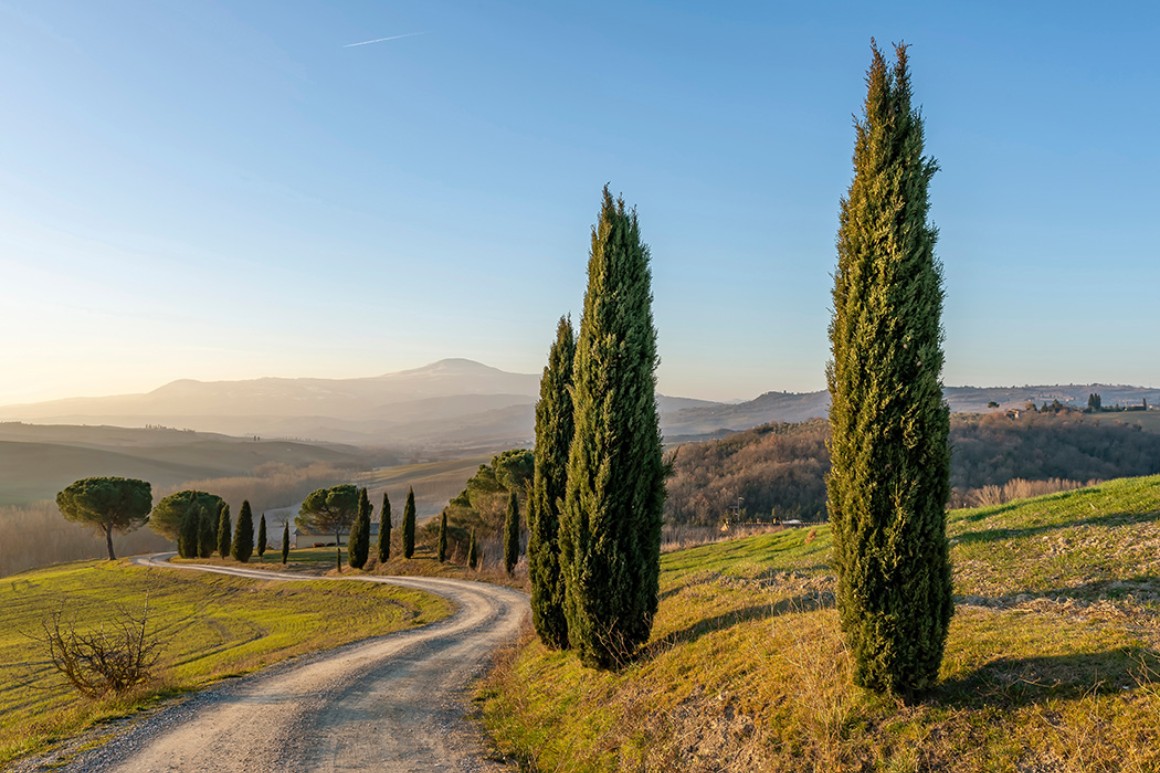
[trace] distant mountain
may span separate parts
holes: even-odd
[[[45,403],[0,407],[0,421],[31,421],[48,424],[159,425],[227,434],[313,440],[381,447],[420,446],[473,450],[520,445],[532,442],[534,407],[539,387],[539,375],[506,372],[468,359],[445,359],[420,368],[365,378],[344,379],[268,378],[239,381],[174,381],[146,394],[59,400]],[[827,415],[829,394],[821,391],[805,393],[768,392],[749,402],[723,403],[657,395],[663,433],[672,440],[746,429],[773,421],[794,422]],[[1160,404],[1160,389],[1098,385],[999,387],[952,387],[945,390],[953,412],[982,412],[992,400],[1004,407],[1056,401],[1082,407],[1091,392],[1100,392],[1105,407],[1115,404]]]
[[[830,396],[827,391],[802,393],[768,392],[751,401],[732,404],[714,404],[686,409],[662,416],[662,425],[667,437],[693,437],[725,430],[742,431],[768,422],[798,422],[827,416]],[[1071,385],[1006,387],[946,387],[943,392],[953,413],[981,413],[994,409],[989,405],[996,402],[1001,409],[1021,407],[1030,402],[1038,406],[1058,400],[1061,404],[1075,408],[1086,408],[1089,394],[1100,393],[1103,406],[1140,406],[1145,399],[1149,406],[1160,406],[1160,389],[1118,385],[1089,384]]]

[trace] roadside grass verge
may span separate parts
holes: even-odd
[[[441,598],[417,591],[372,583],[337,583],[326,580],[260,581],[210,574],[151,569],[117,560],[68,564],[0,579],[0,768],[20,757],[37,753],[95,723],[135,712],[160,700],[302,654],[436,621],[451,613],[450,605]],[[45,649],[35,641],[45,617],[58,609],[81,630],[91,630],[112,619],[119,605],[138,614],[148,596],[150,627],[164,642],[156,683],[130,694],[91,701],[79,697],[52,668]]]
[[[939,685],[921,701],[905,704],[861,691],[850,684],[850,661],[840,634],[828,561],[830,536],[826,526],[785,531],[670,553],[662,556],[661,601],[651,640],[636,662],[619,672],[584,670],[570,653],[548,652],[530,633],[504,657],[476,695],[498,750],[528,770],[847,771],[1160,771],[1160,476],[1130,479],[988,508],[953,511],[949,517],[957,601]]]

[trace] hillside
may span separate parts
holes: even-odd
[[[994,487],[1002,487],[1014,479],[1053,482],[1059,487],[1121,477],[1160,473],[1160,432],[1143,430],[1140,420],[1160,416],[1160,411],[1090,414],[1074,412],[1023,413],[1018,419],[1009,418],[1001,411],[984,414],[954,414],[951,419],[951,479],[954,504],[996,503]],[[815,420],[799,424],[770,424],[709,441],[687,443],[675,448],[673,475],[667,480],[666,521],[672,524],[713,525],[742,498],[743,519],[769,520],[771,516],[817,520],[825,517],[824,477],[830,466],[825,443],[829,430],[827,421]]]
[[[315,464],[344,469],[359,469],[396,460],[392,454],[385,452],[372,454],[362,449],[334,445],[265,440],[165,429],[139,429],[101,426],[37,425],[10,422],[0,423],[0,505],[17,504],[53,498],[58,491],[79,478],[100,475],[135,477],[151,481],[156,492],[188,481],[247,475],[267,466],[305,470]]]
[[[186,379],[172,382],[145,394],[92,398],[73,398],[33,404],[0,406],[0,421],[23,421],[47,424],[96,424],[134,427],[162,425],[205,432],[331,442],[367,447],[416,448],[480,453],[529,443],[533,436],[533,406],[538,397],[539,374],[510,373],[468,359],[445,359],[420,368],[360,379],[276,378],[207,382]],[[745,429],[771,422],[798,422],[827,415],[828,392],[804,393],[769,392],[749,401],[731,404],[658,394],[662,431],[670,441]],[[1105,406],[1148,403],[1160,406],[1159,389],[1094,384],[1090,385],[1002,387],[948,387],[945,394],[954,412],[981,412],[993,401],[1007,408],[1029,402],[1084,406],[1091,392],[1101,393]]]
[[[939,685],[923,702],[904,706],[851,688],[849,660],[838,629],[826,527],[783,531],[670,553],[662,557],[661,602],[651,641],[638,661],[618,674],[586,670],[568,653],[550,653],[536,641],[526,641],[489,680],[479,697],[497,745],[532,770],[844,771],[917,770],[1154,771],[1160,768],[1160,545],[1160,476],[1132,479],[990,508],[952,511],[949,520],[957,602]]]

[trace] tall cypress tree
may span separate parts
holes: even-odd
[[[936,681],[953,606],[944,512],[949,495],[949,411],[943,398],[940,372],[943,364],[941,313],[944,295],[940,266],[933,253],[937,232],[928,220],[928,187],[938,165],[924,154],[924,121],[913,104],[906,46],[895,47],[897,61],[891,69],[874,43],[863,117],[856,125],[854,177],[841,207],[830,338],[833,358],[826,371],[831,400],[831,471],[827,483],[828,509],[833,531],[838,605],[842,627],[854,659],[854,683],[874,690],[907,696],[931,686]]]
[[[289,525],[288,520],[284,522],[281,549],[282,563],[283,565],[287,564],[290,547],[290,540]]]
[[[505,519],[504,528],[503,553],[505,570],[508,575],[512,577],[519,558],[519,539],[520,533],[518,499],[516,494],[513,490],[509,495],[509,499]]]
[[[409,488],[404,508],[402,526],[402,538],[404,558],[411,559],[414,553],[415,541],[416,512],[413,488]]]
[[[390,504],[387,492],[384,490],[380,516],[380,527],[377,547],[379,564],[385,564],[390,558],[390,545],[392,524],[391,521],[391,511]]]
[[[575,356],[575,338],[570,320],[561,316],[540,384],[540,398],[536,406],[536,436],[533,490],[528,507],[529,536],[528,563],[531,586],[531,608],[534,627],[545,645],[555,650],[568,647],[567,622],[564,606],[564,580],[560,565],[559,531],[560,509],[566,493],[568,455],[574,431],[571,393],[573,360]]]
[[[232,544],[231,555],[240,562],[247,563],[253,553],[254,541],[254,533],[251,507],[248,500],[244,500],[240,511]]]
[[[216,538],[216,546],[220,557],[225,558],[229,556],[231,552],[231,540],[232,530],[229,505],[223,501],[220,505],[218,515]]]
[[[182,519],[178,544],[179,554],[182,558],[197,558],[199,554],[199,539],[201,528],[202,511],[197,507],[192,507],[185,514]]]
[[[260,518],[257,538],[256,551],[259,558],[261,560],[268,547],[267,536],[267,525],[264,512]]]
[[[349,563],[352,568],[361,569],[366,565],[369,557],[369,537],[372,508],[366,487],[359,490],[358,508],[349,539],[350,545],[348,552]]]
[[[474,526],[471,532],[468,550],[467,553],[467,562],[470,569],[475,570],[477,569],[479,564],[478,551],[476,540],[476,530]]]
[[[440,526],[438,538],[438,561],[441,563],[445,562],[447,555],[448,542],[447,527],[447,512],[445,508],[441,515]]]
[[[642,241],[636,212],[627,210],[622,199],[614,200],[605,186],[598,224],[593,228],[586,295],[576,347],[572,389],[575,430],[569,453],[565,503],[560,522],[561,563],[565,576],[565,601],[569,642],[585,665],[606,668],[624,663],[649,636],[658,601],[660,537],[664,499],[664,468],[655,396],[656,334],[652,321],[649,252]]]
[[[212,513],[203,506],[198,505],[198,521],[199,527],[197,556],[204,559],[212,556],[217,542],[215,526],[220,520],[220,513]]]

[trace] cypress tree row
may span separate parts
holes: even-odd
[[[445,508],[442,512],[438,540],[438,561],[441,563],[445,562],[447,554],[447,512]]]
[[[664,469],[655,395],[656,337],[651,310],[649,251],[642,241],[636,212],[627,211],[622,199],[614,200],[605,186],[598,224],[593,228],[584,309],[576,345],[572,391],[575,430],[569,453],[565,503],[560,522],[561,565],[564,571],[568,641],[585,665],[606,668],[623,664],[649,636],[658,601],[660,537],[664,499]]]
[[[405,502],[402,525],[402,537],[404,558],[411,559],[414,553],[416,511],[414,497],[413,488],[409,488],[408,496]]]
[[[223,559],[227,557],[231,554],[231,538],[232,530],[229,505],[223,501],[219,507],[216,536],[216,547],[219,554]]]
[[[943,399],[940,373],[943,363],[941,313],[944,294],[940,267],[933,250],[938,231],[928,222],[928,185],[938,165],[924,154],[924,129],[920,112],[912,106],[906,46],[896,46],[897,61],[891,70],[874,42],[863,118],[857,122],[853,180],[841,207],[830,338],[833,358],[826,371],[831,399],[831,471],[827,482],[828,510],[833,532],[838,604],[842,627],[854,659],[854,683],[874,690],[907,696],[931,686],[937,678],[953,606],[944,513],[949,494],[949,410]]]
[[[369,557],[370,521],[373,508],[369,501],[367,488],[360,488],[357,513],[351,529],[349,540],[348,559],[351,568],[361,569],[365,567]]]
[[[392,523],[391,522],[391,511],[390,504],[387,492],[384,490],[380,516],[380,527],[377,547],[379,564],[386,563],[390,557],[390,544]]]
[[[205,507],[198,505],[198,519],[199,528],[197,556],[204,559],[211,557],[216,547],[217,537],[215,530],[215,524],[219,522],[220,516],[217,512],[212,514]]]
[[[512,577],[519,558],[519,516],[517,493],[513,491],[509,495],[509,499],[505,518],[504,529],[503,554],[505,570],[508,575]]]
[[[267,525],[264,513],[260,516],[256,549],[257,555],[261,561],[268,546],[267,539]]]
[[[251,507],[248,500],[244,500],[240,511],[232,544],[232,556],[240,562],[247,563],[253,553],[254,543],[254,535],[252,513]]]
[[[554,650],[568,647],[567,624],[564,607],[564,580],[560,565],[559,531],[560,509],[566,494],[568,456],[574,430],[570,390],[575,349],[574,333],[570,320],[562,316],[558,323],[556,339],[549,351],[548,364],[544,369],[540,384],[540,398],[536,406],[536,433],[533,489],[528,508],[528,566],[531,585],[531,608],[534,627],[543,643]]]
[[[290,549],[290,537],[288,519],[284,524],[281,549],[282,564],[285,565],[288,561],[288,557]]]
[[[471,533],[467,555],[467,562],[470,569],[475,570],[477,569],[479,564],[478,551],[476,540],[476,530],[473,526]]]

